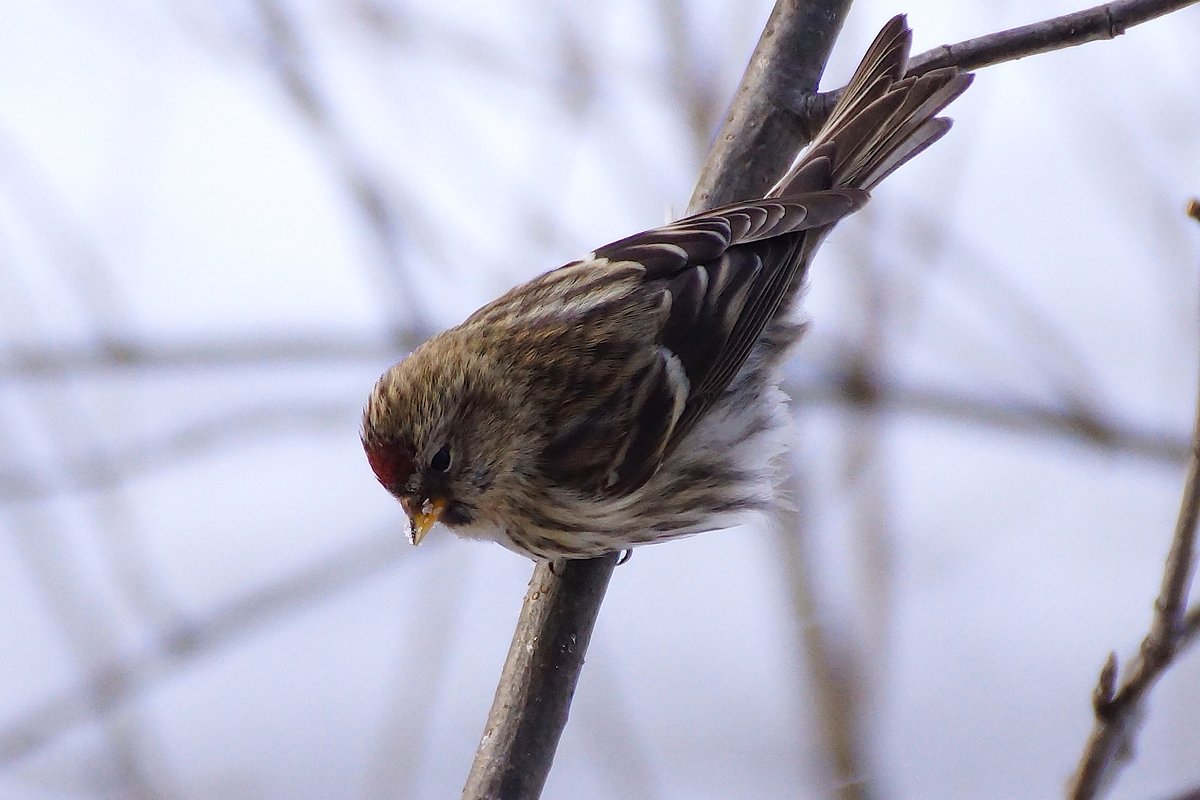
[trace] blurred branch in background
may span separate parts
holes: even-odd
[[[821,593],[814,572],[817,562],[811,541],[812,515],[802,462],[794,457],[789,460],[788,492],[790,503],[782,505],[775,524],[782,573],[796,628],[796,647],[810,691],[803,694],[803,703],[813,707],[825,762],[822,788],[833,787],[833,794],[841,800],[861,800],[877,795],[871,789],[871,772],[864,729],[867,682],[862,672],[867,662],[846,636],[836,635],[828,609],[822,606]]]
[[[1090,415],[1077,410],[988,395],[973,396],[934,386],[912,386],[852,369],[853,361],[846,359],[816,371],[817,379],[793,377],[784,386],[796,402],[806,407],[860,407],[866,403],[893,413],[1022,434],[1043,439],[1050,437],[1167,464],[1183,463],[1190,449],[1186,438],[1107,417]],[[326,429],[343,423],[347,405],[339,402],[317,403],[298,400],[288,404],[273,403],[240,410],[208,420],[195,421],[159,437],[125,444],[99,456],[84,448],[66,454],[55,479],[40,478],[16,466],[0,468],[0,500],[9,502],[45,498],[65,493],[107,487],[229,445]]]
[[[202,340],[161,342],[144,340],[102,339],[88,345],[67,344],[44,346],[10,345],[0,357],[0,378],[34,380],[43,378],[60,379],[67,376],[106,376],[128,371],[142,371],[148,374],[173,370],[194,370],[204,368],[246,368],[258,366],[293,365],[316,368],[346,364],[377,363],[394,355],[397,350],[404,352],[412,349],[430,334],[422,329],[413,329],[389,339],[357,339],[326,331],[306,335],[293,333],[280,336],[264,334],[242,337],[207,338]]]
[[[103,717],[118,712],[175,671],[260,629],[265,625],[362,583],[401,561],[410,552],[402,537],[391,530],[361,540],[336,554],[322,558],[319,563],[250,592],[202,616],[160,632],[153,643],[141,654],[93,669],[81,685],[37,705],[32,711],[0,729],[0,766],[4,766],[39,749],[94,714]]]
[[[888,667],[896,604],[892,496],[892,471],[886,442],[888,425],[880,395],[871,388],[897,356],[892,349],[903,305],[885,279],[891,265],[885,255],[893,250],[895,243],[881,241],[879,236],[863,236],[851,244],[850,257],[853,264],[850,287],[854,294],[854,304],[863,309],[857,329],[853,349],[839,360],[845,404],[839,423],[843,460],[837,468],[851,517],[846,524],[852,532],[855,583],[860,593],[864,631],[859,640],[859,658],[847,664],[848,680],[858,680],[858,711],[866,707],[877,676]],[[876,211],[868,205],[860,219],[869,229],[875,221]]]
[[[293,406],[269,404],[256,408],[243,409],[209,420],[194,421],[167,434],[144,442],[131,442],[106,454],[98,455],[85,449],[65,455],[54,477],[40,477],[20,468],[0,469],[0,500],[11,502],[48,499],[72,493],[107,489],[181,463],[181,459],[189,459],[235,446],[262,442],[278,436],[294,437],[301,432],[313,433],[346,425],[346,407],[344,403],[298,403]]]
[[[1032,402],[1013,397],[998,397],[993,394],[972,395],[936,386],[912,386],[875,375],[867,375],[846,367],[854,362],[848,357],[835,368],[826,368],[818,381],[791,380],[784,384],[791,396],[801,403],[840,406],[873,403],[894,413],[1018,433],[1041,439],[1058,439],[1171,464],[1183,463],[1190,448],[1185,437],[1136,425],[1106,416],[1095,416],[1074,408]]]
[[[343,128],[316,75],[314,60],[308,52],[296,19],[276,0],[255,0],[266,43],[262,53],[263,62],[273,74],[303,120],[324,149],[328,160],[340,175],[342,184],[352,199],[376,246],[376,257],[363,262],[373,267],[371,280],[382,292],[395,335],[404,329],[428,329],[428,316],[408,261],[404,256],[406,241],[421,236],[429,246],[432,235],[420,233],[431,228],[419,203],[405,194],[402,187],[387,179],[363,156],[354,140]]]
[[[85,553],[71,545],[69,514],[62,504],[12,504],[0,510],[8,523],[6,536],[45,603],[49,622],[80,671],[89,672],[121,652],[120,629]],[[65,307],[79,316],[81,326],[95,337],[113,336],[129,317],[129,306],[111,272],[111,265],[52,187],[52,182],[4,136],[0,141],[0,170],[4,177],[4,187],[29,229],[37,232],[66,296]],[[62,461],[78,450],[87,450],[97,471],[111,473],[113,448],[105,419],[78,384],[60,374],[58,381],[7,383],[8,402],[24,407],[30,427],[50,443],[55,464],[14,464],[10,478],[21,483],[40,485],[49,494],[64,493]],[[112,575],[121,600],[147,625],[163,624],[175,617],[175,602],[162,576],[148,568],[148,538],[132,500],[118,482],[77,498],[86,510],[84,518],[106,572]],[[129,706],[120,714],[100,718],[107,757],[102,770],[131,797],[146,800],[179,796],[179,787],[155,738],[146,734],[144,709]],[[0,333],[7,341],[48,341],[54,338],[56,320],[40,309],[29,277],[14,269],[0,271]],[[0,438],[10,443],[22,440],[11,419],[0,418]],[[84,702],[95,709],[102,700],[92,692]],[[13,246],[12,237],[4,236],[5,250]],[[16,261],[10,252],[3,260]]]

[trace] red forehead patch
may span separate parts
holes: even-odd
[[[379,482],[389,490],[397,488],[409,480],[416,466],[411,450],[397,442],[370,442],[364,441],[363,445],[369,463]]]

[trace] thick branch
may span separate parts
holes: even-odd
[[[568,562],[552,569],[540,564],[534,572],[483,737],[463,794],[464,800],[517,800],[540,797],[567,716],[585,652],[617,556],[611,555],[592,560]],[[780,105],[780,86],[795,81],[813,92],[849,5],[849,0],[778,0],[737,92],[726,123],[707,160],[689,206],[691,213],[734,199],[762,193],[789,164],[803,141],[797,132],[795,115]],[[576,648],[569,653],[564,650],[569,642]]]
[[[482,741],[463,796],[467,800],[487,798],[537,798],[540,794],[567,716],[588,640],[615,563],[615,555],[598,559],[568,563],[556,573],[544,564],[535,570]],[[826,61],[849,7],[849,0],[778,0],[703,168],[688,208],[690,214],[721,204],[762,195],[792,161],[799,147],[809,139],[811,117],[796,98],[813,97]],[[967,68],[1115,35],[1128,26],[1189,3],[1120,2],[1101,7],[1108,24],[1104,32],[1091,31],[1081,38],[1064,28],[1039,39],[1027,30],[1004,45],[976,45],[988,60],[967,45],[949,46],[915,60],[914,69],[930,69],[939,64],[955,63]],[[577,649],[567,654],[563,648],[572,640]]]
[[[563,728],[599,608],[619,556],[614,553],[596,559],[537,565],[529,585],[510,651],[502,672],[496,695],[463,795],[467,798],[498,800],[540,797]]]
[[[816,91],[820,77],[849,8],[850,2],[815,2],[803,0],[778,0],[773,10],[707,158],[689,204],[689,214],[740,200],[762,197],[793,160],[799,148],[811,138],[804,132],[802,119],[783,110],[798,92],[810,95]]]

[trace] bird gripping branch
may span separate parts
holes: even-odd
[[[864,205],[873,186],[946,133],[952,122],[936,115],[969,86],[973,76],[949,68],[905,78],[912,33],[899,15],[882,28],[810,147],[762,199],[720,207],[607,244],[582,258],[524,283],[428,341],[382,375],[366,403],[361,434],[368,461],[381,484],[400,501],[410,521],[410,540],[417,545],[438,521],[465,537],[489,539],[534,559],[581,558],[735,525],[749,512],[769,509],[778,487],[777,462],[785,447],[786,399],[778,386],[777,366],[804,329],[790,317],[816,249],[835,223]]]

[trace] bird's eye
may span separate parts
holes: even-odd
[[[432,458],[430,464],[431,469],[438,472],[444,472],[449,469],[451,460],[451,453],[448,445],[444,445]]]

